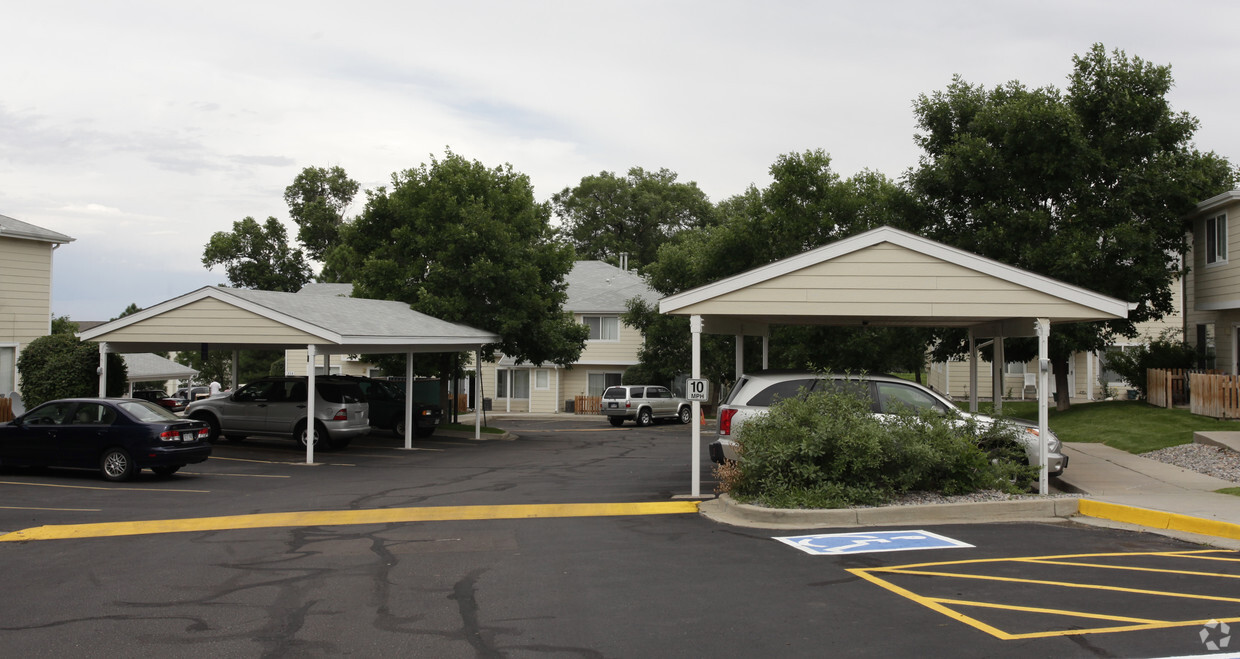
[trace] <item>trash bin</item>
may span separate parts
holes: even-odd
[[[564,411],[571,414],[575,412],[575,399],[567,399],[564,403]]]
[[[492,398],[483,398],[483,408],[483,412],[492,411]]]

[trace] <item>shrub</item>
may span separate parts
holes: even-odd
[[[1178,331],[1171,330],[1163,334],[1148,345],[1133,346],[1122,351],[1108,352],[1105,357],[1106,367],[1116,372],[1131,386],[1139,391],[1142,398],[1146,397],[1147,369],[1185,369],[1197,367],[1198,355],[1195,348],[1180,340]]]
[[[858,505],[879,505],[910,491],[933,491],[949,495],[992,489],[1014,492],[1026,491],[1037,476],[1037,469],[1026,464],[1024,446],[1017,441],[1015,428],[999,424],[983,427],[971,419],[929,413],[920,415],[909,412],[878,418],[872,414],[869,400],[841,390],[830,390],[776,402],[768,414],[747,420],[736,433],[741,461],[718,470],[722,488],[738,500],[783,508],[837,508]]]
[[[21,379],[20,391],[27,407],[31,408],[49,400],[72,397],[92,397],[98,395],[98,380],[99,352],[97,343],[83,343],[75,335],[62,333],[39,337],[26,346],[20,354],[17,364]],[[119,354],[109,353],[107,357],[108,372],[106,390],[109,396],[120,396],[126,391],[127,369]]]

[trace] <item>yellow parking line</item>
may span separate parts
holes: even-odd
[[[666,502],[575,504],[459,506],[328,511],[308,511],[199,518],[65,525],[49,525],[16,531],[0,536],[0,542],[107,537],[163,533],[289,527],[400,523],[434,521],[619,516],[697,513],[697,501],[672,501]]]
[[[183,475],[208,476],[222,476],[243,477],[270,478],[287,479],[292,476],[284,475],[258,474],[229,473],[227,472],[202,472],[180,471],[179,473]]]
[[[18,482],[0,481],[0,485],[22,485],[59,488],[113,491],[161,492],[178,492],[201,493],[208,493],[211,491],[205,490],[177,489],[145,488],[89,486],[26,482]]]

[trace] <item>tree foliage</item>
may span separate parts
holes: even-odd
[[[1167,98],[1172,82],[1170,69],[1115,51],[1109,55],[1100,43],[1076,58],[1066,92],[1050,87],[1030,89],[1015,81],[989,90],[956,77],[946,90],[921,96],[914,106],[920,132],[916,138],[924,153],[909,183],[930,212],[922,232],[940,241],[1022,268],[1138,305],[1126,320],[1056,327],[1052,333],[1051,354],[1059,391],[1069,391],[1067,360],[1072,352],[1101,349],[1113,334],[1134,335],[1133,323],[1158,318],[1172,311],[1172,286],[1182,271],[1175,256],[1186,249],[1182,218],[1199,201],[1227,189],[1235,179],[1225,158],[1195,150],[1191,140],[1199,123],[1186,113],[1173,111]],[[964,353],[959,333],[942,343],[939,356]],[[1007,350],[1010,360],[1028,357],[1028,345]],[[1069,398],[1061,396],[1060,409],[1066,409]]]
[[[1115,372],[1144,398],[1147,393],[1147,369],[1190,369],[1195,367],[1199,356],[1195,348],[1183,341],[1178,331],[1165,332],[1147,345],[1138,345],[1127,347],[1121,351],[1107,351],[1105,358],[1105,367]]]
[[[59,398],[98,396],[99,378],[97,372],[100,363],[98,343],[81,342],[74,334],[60,332],[34,339],[21,351],[17,365],[21,378],[21,394],[28,408]],[[107,374],[105,390],[108,396],[122,396],[127,389],[127,367],[119,354],[107,353]]]
[[[341,227],[339,244],[326,253],[323,277],[328,280],[353,282],[356,296],[405,301],[415,310],[443,320],[462,323],[497,333],[501,341],[484,352],[487,359],[497,350],[519,362],[569,364],[578,360],[588,330],[562,309],[566,298],[564,278],[574,262],[572,248],[555,240],[547,206],[536,202],[529,179],[506,165],[491,169],[449,151],[442,160],[432,157],[431,162],[393,175],[391,190],[383,187],[367,192],[366,208],[354,221]]]
[[[290,216],[299,228],[297,237],[310,258],[320,262],[328,249],[336,243],[341,225],[345,224],[345,212],[359,190],[358,182],[349,178],[343,168],[336,166],[329,169],[320,167],[305,167],[285,190],[284,197],[289,209]]]
[[[654,261],[659,247],[669,238],[683,231],[702,228],[711,224],[714,208],[707,197],[694,182],[682,183],[677,181],[677,174],[667,169],[651,172],[635,166],[623,177],[607,171],[584,177],[576,187],[568,188],[552,196],[552,208],[562,222],[563,230],[580,257],[617,263],[620,253],[627,253],[631,265],[639,268]]]
[[[229,281],[235,287],[261,290],[295,292],[311,280],[312,271],[301,249],[290,247],[284,226],[275,217],[269,217],[262,226],[250,216],[233,223],[233,232],[215,232],[205,247],[202,261],[205,267],[223,266]]]

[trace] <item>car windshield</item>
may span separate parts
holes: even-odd
[[[116,406],[141,422],[152,422],[175,421],[181,420],[181,418],[161,407],[147,401],[139,399],[120,401]]]

